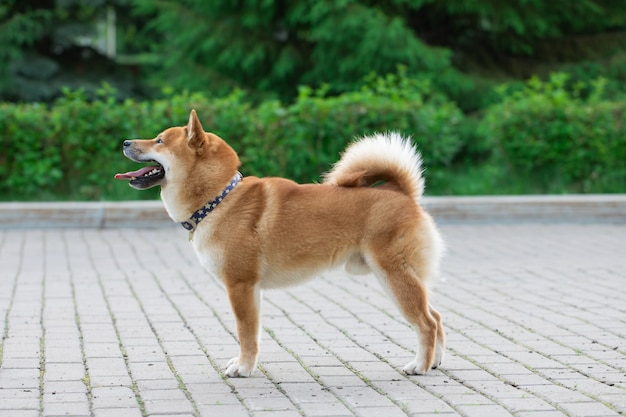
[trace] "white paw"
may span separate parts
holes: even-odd
[[[404,372],[409,375],[422,375],[426,374],[428,368],[424,366],[423,361],[420,361],[414,360],[410,362],[403,368]]]
[[[227,368],[225,374],[229,377],[250,377],[255,367],[255,364],[241,364],[238,356],[235,358],[231,359],[227,365]]]

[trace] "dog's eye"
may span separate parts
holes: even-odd
[[[156,142],[157,144],[161,144],[163,143],[163,139],[159,137],[160,138],[157,138]]]

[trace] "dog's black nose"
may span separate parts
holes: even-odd
[[[125,140],[123,143],[123,147],[127,147],[131,145],[132,142],[129,140]]]

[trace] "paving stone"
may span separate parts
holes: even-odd
[[[119,343],[114,341],[110,341],[91,343],[85,343],[84,349],[84,353],[87,358],[117,358],[122,356],[120,349]]]
[[[66,402],[58,403],[60,402],[44,403],[43,406],[43,416],[47,417],[58,416],[88,417],[91,413],[89,409],[89,404],[85,398],[85,401],[79,402]]]
[[[77,402],[82,402],[87,401],[87,394],[78,392],[76,393],[62,393],[54,391],[49,393],[47,389],[43,396],[43,403],[54,403]]]
[[[140,395],[143,401],[157,401],[163,399],[174,401],[183,401],[183,402],[187,400],[185,393],[179,389],[160,389],[156,390],[148,390],[140,391]]]
[[[427,400],[410,401],[408,400],[400,400],[400,405],[412,415],[438,415],[457,414],[452,407],[441,399],[432,398]]]
[[[6,369],[31,369],[40,368],[41,358],[37,357],[27,358],[4,357],[2,363],[2,367]]]
[[[0,409],[0,417],[39,417],[40,415],[39,409],[33,410],[19,410],[21,409],[4,410]]]
[[[203,405],[197,406],[201,417],[227,416],[232,417],[248,417],[252,414],[242,405],[235,405],[227,404],[223,405],[219,404],[215,404],[211,405]]]
[[[281,417],[301,417],[300,411],[294,410],[277,410],[269,409],[267,410],[258,410],[254,412],[255,417],[256,416]]]
[[[498,405],[494,404],[464,405],[462,404],[457,406],[457,410],[464,415],[470,417],[482,417],[486,416],[495,417],[506,416],[510,417],[511,413],[504,408]]]
[[[329,401],[313,402],[308,402],[300,403],[299,406],[306,416],[323,417],[336,417],[353,416],[356,414],[340,402],[336,400],[327,400]]]
[[[3,400],[0,402],[0,412],[2,412],[1,410],[39,410],[39,406],[40,400],[38,391],[26,389],[3,389],[1,392]]]
[[[88,371],[91,378],[104,377],[111,377],[115,376],[124,377],[128,376],[128,370],[125,361],[121,358],[87,358]]]
[[[248,408],[254,412],[265,411],[289,411],[287,410],[295,411],[296,408],[292,402],[287,398],[262,398],[252,396],[247,398],[245,402]]]
[[[520,412],[516,414],[517,416],[522,417],[562,417],[566,414],[558,410],[546,411],[548,410],[544,411],[532,411]]]
[[[154,379],[140,380],[135,380],[137,386],[140,391],[147,390],[173,389],[176,389],[180,386],[177,380],[173,378],[167,379],[160,379],[152,380]]]
[[[132,386],[132,379],[128,375],[110,376],[101,376],[95,375],[90,377],[90,383],[91,387],[103,387],[128,386]]]
[[[141,417],[142,415],[141,410],[138,408],[135,409],[126,407],[124,408],[97,408],[93,410],[93,417]]]
[[[39,389],[40,383],[40,369],[15,369],[7,368],[5,369],[0,369],[0,389],[4,390],[7,389]]]
[[[41,351],[40,338],[12,336],[3,342],[3,356],[11,358],[34,358],[39,359]]]
[[[93,408],[96,409],[121,408],[128,409],[139,408],[135,394],[130,387],[97,387],[92,389],[92,394]]]
[[[587,402],[583,402],[563,403],[557,404],[562,408],[572,415],[583,416],[620,416],[619,412],[614,411],[610,409],[603,404],[596,402],[589,401]]]
[[[85,368],[82,362],[78,363],[46,363],[44,378],[44,383],[51,381],[73,381],[80,380],[85,377]]]
[[[191,404],[188,400],[173,399],[165,398],[155,400],[150,400],[144,401],[145,407],[148,414],[178,414],[187,413],[192,414],[194,410]]]
[[[406,412],[401,408],[393,405],[386,407],[374,407],[370,406],[364,407],[356,407],[355,411],[361,416],[368,417],[378,417],[382,416],[389,417],[402,417],[406,416]]]
[[[78,393],[87,394],[87,387],[83,381],[78,381],[74,380],[72,381],[49,381],[45,383],[45,389],[46,393],[56,394],[63,393]]]

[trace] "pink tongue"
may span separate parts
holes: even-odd
[[[136,178],[146,174],[155,168],[154,166],[147,166],[135,171],[133,171],[125,173],[119,173],[114,176],[115,179],[127,179]]]

